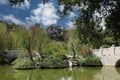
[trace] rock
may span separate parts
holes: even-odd
[[[16,59],[17,59],[20,54],[18,53],[23,53],[23,50],[7,50],[3,51],[1,54],[0,52],[1,56],[0,54],[1,58],[0,64],[1,62],[1,64],[5,64],[10,63]]]
[[[37,62],[35,65],[36,68],[38,69],[42,68],[42,62]]]

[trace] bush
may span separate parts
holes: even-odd
[[[43,45],[40,51],[40,53],[44,54],[45,55],[56,55],[61,53],[62,54],[66,54],[67,52],[67,47],[65,43],[64,42],[52,41],[51,42],[45,45]]]
[[[46,58],[43,62],[42,66],[44,67],[42,68],[62,68],[67,66],[68,65],[64,62],[66,58],[64,58],[66,57],[62,55],[58,55],[53,58]]]
[[[57,54],[56,57],[58,57],[63,60],[66,60],[67,58],[65,55],[61,54]]]
[[[18,58],[20,59],[16,59],[12,64],[15,66],[12,66],[16,69],[31,69],[35,68],[33,61],[29,60],[30,59]]]
[[[102,65],[100,60],[101,59],[94,55],[88,55],[84,57],[84,59],[81,64],[84,66],[98,66]]]
[[[110,45],[104,45],[101,47],[106,48],[108,48],[112,46]]]

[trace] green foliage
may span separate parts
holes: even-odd
[[[111,39],[107,41],[110,42],[115,45],[118,46],[120,45],[120,19],[117,17],[120,16],[119,11],[120,13],[120,6],[118,6],[114,8],[114,9],[109,16],[107,16],[105,20],[106,22],[106,26],[105,33],[108,39],[109,38]],[[117,1],[117,4],[120,3],[120,1]],[[109,44],[110,44],[110,43],[109,42]]]
[[[67,48],[65,43],[64,42],[52,41],[42,46],[41,51],[42,54],[50,55],[63,54],[67,54]]]
[[[49,37],[47,36],[47,32],[37,24],[33,25],[35,26],[30,27],[30,29],[24,28],[24,27],[19,25],[11,24],[10,25],[4,22],[0,22],[0,50],[4,50],[7,49],[9,50],[26,49],[26,51],[29,47],[30,45],[31,50],[35,50],[39,52],[40,52],[41,48],[41,46],[48,42],[49,41]]]
[[[18,58],[20,59],[16,59],[12,64],[15,66],[12,66],[16,69],[30,69],[35,68],[34,64],[31,60],[22,58]]]
[[[103,47],[109,47],[113,45],[114,43],[115,45],[115,40],[113,36],[106,35],[106,37],[104,37],[103,42],[102,48]],[[119,45],[118,43],[117,45]]]
[[[47,33],[44,29],[39,26],[39,24],[35,24],[34,26],[30,27],[29,33],[30,31],[31,45],[32,49],[35,50],[40,51],[40,48],[49,41],[49,39]],[[29,40],[30,40],[30,39],[29,38]]]
[[[78,33],[79,33],[78,35],[81,42],[81,44],[91,44],[93,48],[98,48],[103,45],[108,45],[115,44],[116,46],[120,45],[120,39],[119,41],[120,37],[119,39],[120,33],[120,23],[119,25],[120,19],[116,16],[120,16],[119,11],[120,13],[120,7],[118,6],[120,3],[120,1],[118,0],[113,1],[105,0],[107,1],[101,0],[103,1],[99,0],[59,0],[60,3],[65,5],[64,9],[62,13],[62,14],[66,15],[67,11],[72,10],[73,10],[75,5],[77,4],[78,7],[81,7],[79,10],[78,8],[78,11],[80,14],[78,18],[76,19],[75,24],[77,27]],[[106,34],[102,33],[103,29],[103,25],[101,28],[100,23],[103,21],[101,17],[94,15],[95,13],[96,15],[96,12],[101,15],[104,16],[106,23],[105,21],[106,26],[106,30],[107,28],[109,33],[109,34],[108,34]],[[110,40],[110,38],[108,40],[108,37],[113,37],[114,38]],[[106,38],[107,36],[107,38],[104,43],[104,38]],[[113,36],[109,36],[110,33]],[[108,6],[110,6],[109,10],[108,7]],[[106,35],[105,36],[105,37],[102,36]],[[103,5],[100,4],[102,3]],[[84,5],[84,8],[82,8],[83,7]],[[104,8],[101,8],[102,7]]]
[[[27,32],[28,32],[26,28],[23,27],[18,25],[12,24],[8,25],[10,24],[3,22],[0,23],[1,24],[0,29],[0,47],[1,45],[0,50],[10,49],[8,50],[17,49],[25,49],[25,44],[26,46],[25,41],[27,37],[25,36],[27,36]]]
[[[42,68],[62,68],[67,66],[67,64],[63,61],[66,59],[64,55],[58,55],[52,58],[46,58],[43,62],[42,66],[44,67]]]
[[[104,48],[108,48],[112,46],[110,45],[105,44],[101,46]]]
[[[63,60],[66,60],[68,58],[63,54],[58,54],[55,56]]]
[[[117,17],[120,16],[119,11],[120,13],[120,5],[119,7],[120,1],[118,0],[58,0],[58,5],[63,5],[64,3],[64,8],[62,12],[60,13],[63,15],[67,15],[68,11],[70,11],[74,10],[75,6],[77,5],[79,8],[78,7],[79,17],[76,19],[75,24],[77,27],[78,33],[79,33],[78,35],[81,42],[81,44],[90,44],[94,47],[92,48],[98,48],[103,45],[107,45],[116,44],[114,45],[119,46],[120,44],[120,39],[119,41],[120,37],[119,38],[120,34],[120,23],[119,25],[120,19]],[[103,17],[104,17],[106,24],[106,29],[111,33],[107,34],[101,33],[103,30],[103,25],[101,28],[100,24],[102,21]],[[12,6],[13,5],[17,5],[17,4],[19,5],[26,0],[18,0],[17,2],[14,0],[9,0]],[[49,2],[49,0],[42,0],[44,5],[47,2]],[[102,16],[96,16],[95,14],[97,13],[101,15]],[[108,34],[112,34],[112,36],[111,36]],[[56,36],[60,36],[62,35],[58,35]],[[105,35],[105,37],[102,36]]]
[[[6,23],[0,23],[0,50],[5,50],[7,47],[8,38],[7,35],[7,27]]]
[[[77,53],[75,54],[80,54],[81,52],[81,46],[82,46],[80,42],[80,39],[78,37],[78,32],[76,28],[73,29],[69,30],[68,30],[66,34],[67,34],[68,39],[67,42],[68,54],[73,54],[72,45],[70,44],[73,44],[75,52]]]
[[[84,59],[81,64],[84,66],[98,66],[102,65],[100,60],[101,59],[94,55],[88,55],[84,57]]]
[[[12,43],[11,42],[12,46],[11,49],[14,49],[12,50],[17,49],[26,49],[26,45],[25,42],[27,39],[28,34],[28,30],[21,26],[14,26],[9,34],[9,35],[11,39]]]

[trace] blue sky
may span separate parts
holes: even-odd
[[[45,5],[40,1],[42,0],[25,0],[25,3],[20,6],[21,7],[15,6],[17,7],[11,7],[8,1],[9,0],[0,0],[0,20],[6,21],[10,23],[13,23],[23,25],[26,27],[30,27],[32,25],[36,23],[39,23],[41,26],[46,27],[53,24],[62,26],[63,27],[67,28],[71,28],[75,25],[73,25],[74,20],[78,15],[77,8],[74,8],[74,11],[72,12],[69,11],[67,16],[63,17],[60,17],[58,11],[56,10],[60,10],[62,12],[64,8],[64,5],[62,5],[58,6],[57,4],[57,0],[51,0],[47,3]]]

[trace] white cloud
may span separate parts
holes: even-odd
[[[100,26],[104,29],[105,29],[105,16],[101,15],[100,13],[95,11],[94,15],[95,19],[97,18],[101,18],[99,25]]]
[[[15,16],[10,14],[10,15],[3,16],[3,19],[7,21],[12,22],[16,24],[19,24],[24,25],[25,23],[21,21],[16,18],[15,17]]]
[[[14,7],[14,8],[25,9],[29,9],[30,7],[30,1],[29,0],[25,0],[23,4],[22,2],[20,6],[19,5],[15,6]]]
[[[30,1],[29,0],[25,0],[23,4],[22,2],[20,7],[18,4],[17,6],[13,6],[14,8],[25,9],[29,9],[30,7]],[[8,4],[9,2],[9,0],[0,0],[0,4]]]
[[[0,0],[0,3],[3,4],[8,4],[8,0]]]
[[[30,2],[27,0],[25,0],[25,1],[21,6],[22,9],[26,9],[25,8],[29,9],[30,7]]]
[[[70,12],[69,14],[69,18],[73,18],[77,15],[73,12]]]
[[[24,3],[21,4],[21,6],[17,5],[18,6],[14,6],[14,8],[25,9],[29,9],[30,7],[30,1],[29,0],[25,0]],[[9,2],[9,0],[0,0],[0,4],[8,4]]]
[[[48,25],[56,24],[58,19],[59,19],[58,15],[56,13],[57,11],[52,3],[48,2],[50,3],[42,4],[41,2],[38,6],[38,8],[31,11],[32,15],[31,16],[26,18],[27,21],[33,23],[39,23],[45,26],[50,26]]]
[[[102,18],[101,23],[98,25],[102,26],[103,29],[105,29],[105,18]]]
[[[65,5],[63,4],[64,5],[60,5],[59,8],[60,12],[63,12],[64,8]]]
[[[65,25],[67,25],[67,29],[71,29],[74,28],[74,22],[70,21]]]

